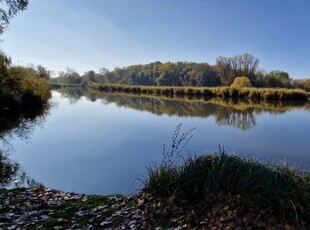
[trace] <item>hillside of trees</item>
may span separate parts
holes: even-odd
[[[229,57],[218,57],[214,66],[207,63],[181,62],[167,62],[163,63],[159,61],[143,65],[134,65],[120,68],[118,67],[111,71],[105,68],[101,69],[97,72],[90,70],[81,75],[71,68],[67,68],[67,71],[59,72],[59,76],[52,79],[52,83],[61,85],[68,84],[79,84],[86,85],[91,83],[112,84],[137,85],[156,86],[195,86],[199,87],[204,86],[228,86],[232,84],[235,78],[242,76],[249,78],[253,87],[280,88],[294,88],[298,87],[302,88],[302,82],[296,82],[291,79],[288,73],[280,70],[275,70],[268,72],[259,68],[259,60],[249,53]]]

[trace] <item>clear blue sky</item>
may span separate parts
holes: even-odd
[[[227,56],[249,52],[260,59],[260,66],[268,70],[280,69],[286,71],[294,78],[310,77],[310,0],[155,0],[30,0],[29,9],[18,14],[11,22],[8,29],[2,36],[3,41],[0,45],[5,52],[12,56],[15,62],[19,60],[25,65],[29,63],[41,64],[52,70],[58,71],[70,67],[82,72],[92,69],[96,71],[103,66],[112,69],[117,66],[121,67],[133,64],[142,64],[154,61],[187,61],[215,63],[216,57],[220,56]]]

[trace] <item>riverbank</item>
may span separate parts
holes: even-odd
[[[135,86],[127,85],[99,84],[95,84],[90,85],[90,88],[101,91],[110,92],[120,92],[127,93],[152,95],[175,96],[205,97],[237,98],[243,99],[262,100],[300,100],[304,101],[308,100],[308,94],[306,91],[298,89],[271,88],[239,88],[227,86],[219,87],[177,87],[173,86],[169,87],[155,86],[143,86],[137,85]]]
[[[223,198],[214,196],[214,204],[202,213],[197,213],[194,207],[181,203],[175,201],[173,197],[167,198],[156,198],[147,193],[142,193],[136,196],[122,196],[118,195],[104,196],[89,196],[81,194],[69,193],[43,188],[30,189],[0,190],[0,228],[5,229],[121,229],[227,229],[307,229],[300,224],[287,224],[282,220],[278,219],[271,214],[267,220],[260,217],[268,210],[262,210],[261,215],[256,215],[253,210],[246,211],[240,208],[237,196],[229,202],[223,203]]]
[[[42,187],[31,189],[24,188],[9,190],[4,189],[0,190],[0,229],[124,229],[286,229],[309,229],[310,177],[309,172],[298,172],[286,165],[279,165],[263,164],[251,158],[234,155],[227,155],[223,153],[185,158],[183,163],[177,163],[177,151],[171,151],[166,154],[161,164],[148,168],[147,176],[144,182],[144,187],[139,194],[131,196],[113,195],[107,196],[78,194],[58,191]],[[177,150],[180,145],[177,138],[174,145]]]

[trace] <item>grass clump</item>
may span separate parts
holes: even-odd
[[[307,172],[299,172],[295,170],[287,165],[264,164],[250,157],[246,157],[239,155],[229,155],[222,151],[220,153],[208,154],[200,156],[190,156],[186,159],[178,157],[173,159],[183,159],[177,163],[170,161],[174,157],[168,154],[160,165],[155,165],[148,169],[148,176],[144,183],[144,191],[148,192],[157,197],[174,197],[178,202],[186,201],[187,204],[195,206],[199,205],[203,207],[212,206],[210,203],[214,202],[214,197],[219,197],[228,200],[232,197],[237,197],[240,201],[240,207],[254,210],[258,213],[262,210],[269,210],[265,213],[272,213],[283,219],[288,223],[303,221],[307,222],[310,215],[310,174]]]

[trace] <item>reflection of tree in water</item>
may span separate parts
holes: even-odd
[[[95,93],[91,93],[90,92],[89,97],[86,97],[90,99],[90,101],[95,102],[97,99],[97,94]]]
[[[241,129],[242,130],[248,130],[256,126],[256,119],[255,115],[262,113],[281,114],[293,108],[303,108],[307,109],[308,104],[301,102],[257,102],[249,101],[227,100],[216,99],[194,100],[171,99],[167,98],[135,96],[129,95],[106,94],[97,97],[102,99],[107,103],[114,103],[121,107],[127,107],[143,111],[148,111],[160,115],[165,114],[170,116],[191,117],[205,117],[214,116],[217,124],[220,125],[226,125]]]
[[[0,117],[0,142],[2,146],[0,150],[0,187],[4,187],[9,186],[9,187],[32,186],[37,186],[40,185],[22,171],[20,165],[16,162],[11,161],[8,157],[8,151],[11,146],[10,141],[15,138],[25,139],[29,138],[31,133],[35,127],[43,123],[47,114],[48,114],[49,108],[47,107],[41,110],[29,111],[25,111],[22,113],[14,113],[10,111],[5,110],[1,110]]]
[[[79,88],[61,88],[57,90],[57,91],[61,93],[61,96],[68,99],[70,104],[74,104],[78,102],[82,97],[83,95],[83,91]]]
[[[242,130],[246,130],[251,129],[251,128],[256,126],[256,119],[254,113],[255,112],[241,112],[237,111],[235,112],[231,112],[223,113],[219,114],[216,118],[216,123],[219,125],[228,125],[233,127],[238,128]]]
[[[10,140],[14,138],[27,139],[29,138],[31,133],[34,129],[36,127],[40,125],[45,121],[45,117],[49,114],[49,107],[45,107],[44,109],[32,111],[28,111],[23,113],[15,114],[9,112],[11,111],[1,111],[0,120],[0,141],[3,145],[5,144],[9,144]]]
[[[0,151],[0,185],[3,186],[10,184],[13,180],[19,169],[19,165],[16,163],[11,162],[1,150]]]
[[[91,101],[101,99],[102,103],[105,104],[113,103],[120,107],[124,107],[142,111],[147,111],[159,115],[163,115],[185,117],[199,117],[206,118],[214,115],[217,125],[227,125],[244,130],[250,129],[256,126],[256,120],[255,115],[262,113],[281,114],[292,109],[299,108],[310,109],[309,103],[305,102],[264,101],[234,100],[233,99],[225,100],[217,98],[203,98],[199,100],[189,100],[175,97],[171,98],[159,96],[153,96],[145,95],[141,96],[132,94],[112,93],[93,91],[80,91],[78,95],[82,94]],[[72,92],[72,90],[66,93],[64,89],[61,92],[63,96],[70,94],[78,94]]]
[[[33,179],[31,177],[27,176],[25,172],[22,171],[20,165],[17,163],[10,160],[4,152],[0,150],[0,188],[7,187],[22,187],[20,186],[29,187],[35,187],[42,186],[42,185],[38,183]]]

